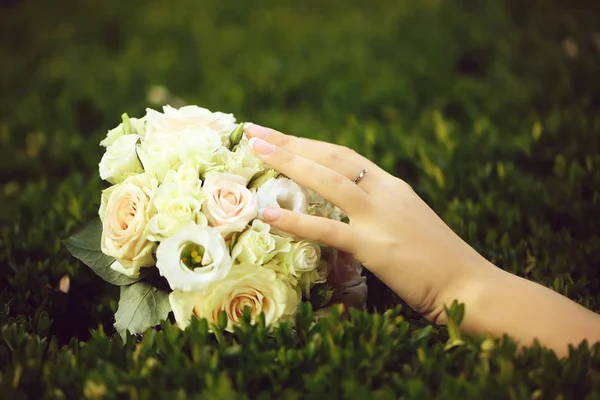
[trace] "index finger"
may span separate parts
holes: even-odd
[[[368,169],[369,175],[360,181],[360,186],[365,192],[370,193],[378,188],[381,178],[387,173],[380,168],[374,163],[353,150],[343,146],[307,138],[302,138],[285,134],[273,129],[263,127],[255,124],[251,124],[245,128],[246,136],[259,138],[279,147],[287,150],[293,153],[316,162],[341,174],[352,181],[363,169]]]

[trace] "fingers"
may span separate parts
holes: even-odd
[[[356,253],[358,239],[356,232],[350,225],[337,221],[325,218],[299,213],[284,209],[267,208],[261,211],[259,217],[274,227],[280,229],[293,235],[318,242],[328,246],[336,248],[351,254]]]
[[[275,130],[252,124],[246,128],[246,134],[251,137],[256,137],[303,157],[310,159],[322,165],[339,172],[347,178],[353,180],[364,168],[368,169],[369,173],[361,180],[359,185],[365,192],[370,193],[378,188],[378,181],[385,172],[372,162],[349,148],[325,142],[304,138],[300,138],[293,136],[284,134]]]
[[[346,177],[340,173],[311,160],[257,138],[252,137],[249,142],[249,146],[259,158],[276,170],[303,186],[313,190],[321,196],[351,215],[368,209],[370,200],[367,193]]]

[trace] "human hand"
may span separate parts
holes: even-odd
[[[444,323],[444,306],[477,285],[477,279],[492,265],[456,235],[412,189],[406,182],[389,174],[367,159],[348,148],[324,142],[287,135],[271,129],[252,124],[246,127],[246,134],[250,139],[250,146],[259,158],[276,170],[302,185],[313,190],[348,214],[350,224],[280,209],[268,208],[260,211],[261,218],[278,229],[337,248],[352,255],[407,302],[409,306],[433,322]],[[352,181],[365,167],[369,171],[357,184]]]

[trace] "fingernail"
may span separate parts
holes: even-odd
[[[267,221],[273,222],[277,220],[281,217],[282,211],[281,213],[281,209],[275,208],[264,208],[260,209],[258,214],[260,219]]]
[[[247,136],[259,138],[263,139],[267,138],[270,134],[270,129],[261,126],[253,123],[250,123],[245,126],[244,130],[247,135]]]
[[[275,149],[275,146],[261,139],[254,137],[250,139],[248,143],[249,147],[258,153],[263,154],[268,154],[272,153]]]

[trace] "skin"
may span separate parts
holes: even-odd
[[[455,299],[465,304],[466,312],[462,327],[465,331],[496,336],[507,333],[522,345],[530,345],[536,339],[562,356],[567,355],[569,344],[576,345],[585,340],[591,343],[600,342],[600,316],[547,288],[504,271],[489,262],[451,230],[443,221],[412,189],[406,182],[389,174],[351,149],[329,143],[286,135],[275,130],[251,124],[245,130],[255,155],[275,169],[302,185],[313,190],[346,212],[350,220],[349,224],[285,210],[268,208],[261,210],[260,217],[273,226],[295,235],[320,242],[351,254],[425,318],[436,324],[446,324],[444,306],[452,303]],[[362,169],[369,171],[356,185],[353,180]]]

